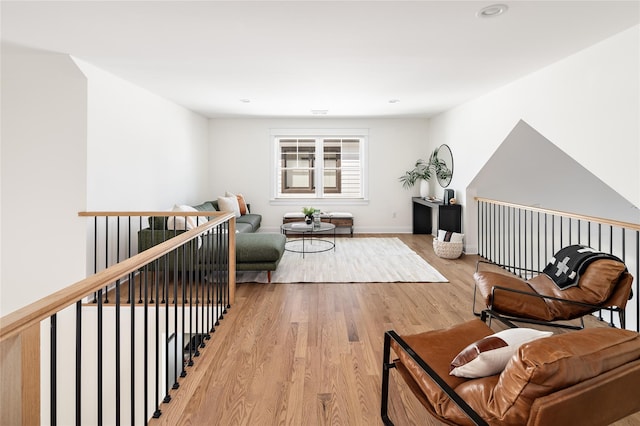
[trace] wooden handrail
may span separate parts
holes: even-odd
[[[168,253],[204,232],[229,220],[231,224],[229,235],[231,239],[235,237],[235,214],[226,212],[199,212],[195,214],[188,212],[170,212],[172,216],[199,216],[216,214],[216,218],[191,230],[185,232],[84,279],[0,318],[0,342],[12,337],[29,328],[34,324],[47,318],[83,298],[103,288],[110,283],[130,273]],[[110,216],[125,216],[129,215],[138,216],[166,216],[169,212],[156,213],[159,212],[108,212]],[[81,212],[79,216],[107,215],[96,212]]]
[[[108,217],[145,216],[162,217],[170,217],[177,216],[175,217],[190,216],[220,216],[230,213],[228,212],[214,210],[216,211],[200,211],[194,212],[172,211],[99,211],[79,212],[77,216],[84,217],[92,217],[96,216],[101,217],[107,216]]]
[[[477,201],[498,205],[536,212],[567,217],[569,218],[600,223],[605,225],[609,225],[633,230],[640,231],[640,224],[620,221],[573,213],[555,210],[551,209],[541,208],[518,204],[496,200],[480,197],[473,198]]]

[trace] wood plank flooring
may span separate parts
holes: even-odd
[[[449,283],[285,284],[238,284],[236,302],[212,337],[195,367],[189,367],[187,379],[169,404],[161,405],[162,417],[150,421],[153,425],[380,425],[380,393],[383,333],[390,328],[405,334],[446,327],[474,318],[471,308],[473,283],[472,278],[477,256],[463,256],[456,260],[439,259],[433,252],[431,236],[400,234],[396,235],[449,279]],[[407,388],[392,370],[390,385],[390,416],[396,425],[437,425]],[[640,425],[640,414],[616,423],[621,426]]]

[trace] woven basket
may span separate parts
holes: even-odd
[[[462,253],[463,243],[450,242],[440,241],[434,238],[433,242],[433,246],[435,254],[441,258],[452,259],[458,258]]]

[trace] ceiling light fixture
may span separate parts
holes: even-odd
[[[387,102],[394,104],[395,103],[397,103],[401,101],[398,99],[392,99]]]
[[[311,112],[314,115],[326,115],[328,112],[328,110],[324,109],[323,110],[319,109],[312,109]]]
[[[244,98],[239,100],[241,101],[239,102],[245,103],[249,103],[252,101],[249,99]]]
[[[507,12],[508,6],[504,4],[494,4],[485,7],[481,9],[477,12],[476,16],[480,18],[486,18],[495,17],[503,14]]]

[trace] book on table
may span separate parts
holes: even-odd
[[[307,224],[304,222],[295,222],[291,224],[292,229],[293,228],[306,228],[310,229],[312,226],[311,224]]]

